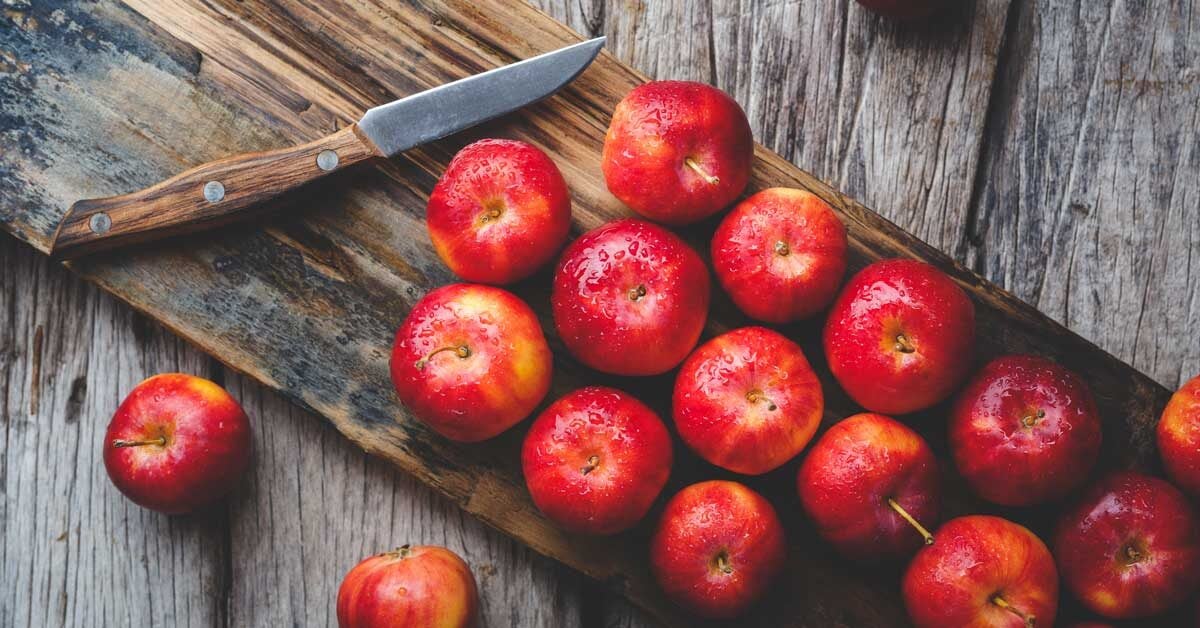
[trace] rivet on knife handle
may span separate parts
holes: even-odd
[[[144,190],[121,196],[80,201],[71,206],[55,234],[51,255],[61,260],[140,241],[207,228],[232,221],[244,210],[347,166],[383,154],[352,125],[329,136],[304,145],[265,152],[233,156],[196,167]]]

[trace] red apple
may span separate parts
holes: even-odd
[[[601,387],[588,387],[571,392],[553,403],[535,420],[524,442],[522,453],[522,465],[526,483],[535,504],[552,521],[570,531],[592,534],[612,534],[630,528],[646,514],[666,483],[672,464],[672,447],[669,433],[656,414],[635,398],[618,390]]]
[[[1066,587],[1092,611],[1109,618],[1139,618],[1157,614],[1183,601],[1200,583],[1200,531],[1194,510],[1183,494],[1164,480],[1132,472],[1117,472],[1106,476],[1088,489],[1079,502],[1066,511],[1059,523],[1055,541],[1055,553]]]
[[[1050,553],[1040,539],[1023,526],[994,516],[972,515],[951,520],[938,529],[933,543],[918,552],[905,573],[902,586],[906,606],[913,623],[920,628],[953,626],[1029,628],[1035,626],[1053,626],[1058,605],[1058,575]]]
[[[759,599],[783,567],[786,555],[784,532],[774,509],[765,498],[741,484],[727,481],[706,481],[686,487],[668,502],[651,541],[651,567],[658,582],[668,596],[685,609],[708,618],[729,618],[739,614]]]
[[[494,284],[508,284],[527,277],[553,257],[565,242],[569,230],[571,201],[565,181],[553,161],[537,148],[520,141],[501,139],[484,139],[463,148],[452,160],[430,196],[427,208],[427,226],[436,251],[449,268],[466,281]]]
[[[949,428],[949,442],[957,467],[974,491],[988,501],[1009,506],[1028,506],[1061,498],[1082,484],[1097,460],[1101,443],[1101,425],[1095,401],[1087,385],[1074,373],[1045,358],[1023,355],[1012,355],[998,358],[989,363],[968,383],[952,409]]]
[[[722,221],[712,239],[712,261],[719,282],[737,306],[750,317],[770,323],[783,324],[810,317],[825,308],[835,296],[846,269],[847,238],[845,228],[828,204],[812,193],[803,190],[784,188],[771,188],[757,193],[742,202]]]
[[[1188,382],[1175,393],[1164,410],[1157,427],[1157,436],[1158,448],[1166,471],[1173,481],[1183,489],[1200,497],[1200,375]]]
[[[476,582],[468,566],[458,555],[442,547],[404,545],[392,551],[370,557],[359,563],[347,573],[338,591],[336,610],[339,628],[389,628],[395,626],[410,628],[466,628],[478,625],[479,606]]]
[[[555,275],[552,299],[554,321],[564,345],[581,362],[594,369],[616,375],[651,375],[663,373],[678,365],[696,345],[704,325],[710,297],[709,274],[698,254],[678,237],[662,227],[643,221],[627,219],[608,223],[581,236],[565,250]]]
[[[833,425],[814,445],[799,469],[797,484],[801,504],[823,538],[844,554],[857,560],[894,559],[910,555],[932,538],[923,525],[933,526],[937,522],[940,504],[940,488],[937,463],[929,446],[916,432],[891,418],[877,414],[864,413],[852,416]]]
[[[531,414],[550,389],[552,356],[535,313],[521,300],[503,289],[474,284],[454,284],[433,290],[414,306],[397,332],[390,362],[391,377],[401,402],[420,420],[440,434],[455,441],[474,442],[494,437]]]
[[[609,190],[630,208],[649,219],[672,225],[681,225],[701,220],[728,206],[741,194],[749,181],[754,147],[750,126],[742,109],[724,92],[704,84],[678,81],[655,81],[636,87],[617,105],[605,139],[602,156],[602,169]]]
[[[928,408],[949,396],[968,374],[973,351],[975,326],[973,304],[958,285],[931,265],[913,260],[895,259],[872,263],[852,278],[836,300],[828,316],[824,332],[825,351],[831,372],[853,400],[868,410],[885,414],[905,414]]]
[[[228,493],[249,467],[252,438],[248,418],[238,403],[220,386],[203,378],[177,373],[154,375],[138,384],[121,403],[107,428],[102,452],[106,470],[114,485],[128,498],[143,507],[169,514],[189,512],[216,501]]]
[[[947,4],[946,0],[858,0],[859,4],[870,10],[894,19],[905,20],[913,20],[929,17],[939,9],[944,8]]]
[[[794,457],[808,444],[820,423],[824,405],[820,384],[799,346],[777,332],[761,327],[747,327],[728,332],[704,344],[685,361],[676,379],[673,400],[674,422],[682,440],[701,457],[713,464],[738,473],[757,475],[775,469]]]

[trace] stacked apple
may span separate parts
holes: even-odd
[[[1163,480],[1129,472],[1105,475],[1062,511],[1052,552],[1032,531],[995,516],[965,515],[941,524],[941,469],[927,441],[895,417],[942,407],[949,416],[947,441],[956,470],[980,498],[1006,507],[1056,503],[1080,489],[1097,462],[1102,436],[1097,404],[1082,378],[1045,357],[1001,355],[971,376],[976,334],[974,304],[954,280],[926,263],[897,259],[870,263],[841,287],[847,267],[847,231],[828,203],[808,191],[769,187],[742,200],[715,228],[710,251],[717,282],[747,316],[767,324],[792,324],[828,310],[823,329],[824,356],[834,380],[865,411],[829,426],[798,467],[795,491],[821,539],[854,562],[909,561],[901,586],[908,614],[918,626],[1047,626],[1057,616],[1060,572],[1067,589],[1094,613],[1111,618],[1140,618],[1175,607],[1200,586],[1200,524],[1187,497]],[[750,181],[754,147],[748,123],[739,105],[715,87],[665,80],[638,86],[617,106],[602,149],[602,171],[611,193],[647,220],[629,218],[598,226],[564,248],[554,272],[549,306],[558,338],[579,364],[615,376],[656,376],[676,369],[670,416],[680,439],[700,458],[731,473],[754,476],[773,472],[800,455],[817,433],[825,408],[825,391],[799,344],[761,325],[729,330],[701,344],[711,296],[709,272],[699,254],[667,228],[710,218],[739,199]],[[559,253],[569,233],[570,197],[564,178],[547,154],[521,141],[483,139],[456,154],[430,196],[426,221],[435,251],[465,283],[436,288],[415,304],[395,335],[389,370],[400,401],[416,418],[445,438],[470,443],[495,437],[534,413],[551,389],[552,355],[537,315],[522,299],[500,287],[531,276]],[[540,413],[525,436],[520,461],[532,501],[546,517],[572,533],[607,535],[629,530],[648,514],[666,486],[674,458],[669,430],[649,406],[616,388],[586,387],[561,396]],[[170,513],[188,510],[221,497],[249,463],[249,427],[242,409],[214,383],[171,374],[142,383],[119,408],[106,437],[104,461],[116,485],[138,503]],[[666,502],[650,542],[649,565],[665,593],[698,615],[725,619],[741,613],[763,595],[784,565],[788,549],[782,524],[769,500],[738,482],[713,480],[687,486]],[[477,588],[465,561],[444,548],[407,546],[365,559],[347,575],[338,596],[337,613],[342,626],[469,626],[478,620]],[[1175,394],[1158,427],[1159,448],[1169,475],[1189,492],[1200,493],[1200,381],[1198,377]],[[877,10],[904,15],[934,3],[861,1]]]

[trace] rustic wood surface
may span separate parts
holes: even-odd
[[[1197,33],[1191,4],[969,2],[961,15],[923,33],[894,26],[845,3],[608,3],[547,1],[545,8],[583,34],[609,34],[613,54],[653,76],[707,80],[731,92],[747,109],[759,141],[917,234],[1170,387],[1200,370],[1200,345],[1188,331],[1200,324],[1200,297],[1190,260],[1200,258]],[[13,240],[5,238],[0,332],[4,393],[1,625],[263,625],[328,623],[340,574],[363,554],[410,539],[450,545],[473,563],[484,589],[486,625],[648,625],[648,618],[611,596],[595,600],[599,587],[485,527],[418,482],[359,452],[328,425],[243,376],[234,374]],[[285,17],[230,3],[210,3],[248,24],[238,55],[220,55],[224,21],[180,22],[186,1],[137,4],[147,17],[111,3],[8,1],[0,42],[0,222],[21,238],[41,246],[63,209],[76,198],[130,191],[207,159],[314,138],[401,86],[437,79],[450,71],[432,54],[419,75],[404,75],[387,61],[381,32],[336,32],[297,2]],[[380,306],[397,320],[409,300],[447,277],[421,243],[389,240],[399,256],[366,247],[354,235],[385,209],[419,229],[421,198],[461,137],[381,170],[342,178],[350,200],[326,193],[315,204],[349,209],[350,227],[308,210],[302,226],[273,221],[264,232],[228,234],[177,266],[173,282],[149,271],[171,251],[145,250],[127,270],[95,262],[76,269],[117,293],[137,281],[161,281],[160,294],[181,294],[216,272],[240,289],[211,304],[278,320],[287,315],[254,298],[263,289],[284,303],[307,303],[314,321],[297,325],[331,348],[368,345],[373,338],[322,338],[322,324],[346,315],[367,328]],[[161,370],[187,370],[223,380],[256,419],[256,463],[250,481],[221,508],[195,517],[160,518],[123,502],[99,469],[98,440],[113,406],[138,379]],[[856,570],[833,567],[827,581],[788,582],[799,623],[855,625],[870,618],[873,588],[856,588]],[[488,16],[450,10],[438,16],[452,49],[472,43],[518,55],[530,52],[490,37],[510,26],[467,32],[454,25]],[[1093,378],[1118,435],[1143,427],[1162,391],[1117,417],[1123,383]],[[371,263],[398,274],[372,288],[407,296],[382,304],[328,302],[340,284],[387,276]],[[456,447],[407,452],[424,460],[444,457],[438,489],[455,496],[475,476],[460,470]],[[254,375],[294,395],[324,364],[291,362]],[[998,344],[1057,354],[1062,337],[1045,346],[1023,326],[995,328]],[[457,503],[495,523],[522,513],[489,511],[502,484],[489,484]],[[226,332],[152,312],[202,345]],[[1111,367],[1068,339],[1067,363],[1090,372]],[[278,41],[296,41],[320,71],[303,72]],[[567,153],[559,161],[591,163],[535,126],[534,140]],[[1107,450],[1110,460],[1152,460],[1140,432],[1133,452]],[[391,401],[357,389],[348,398],[356,412]],[[487,462],[512,450],[519,437],[474,452]],[[577,190],[576,210],[606,207],[599,195]],[[378,18],[402,31],[412,15],[399,9]],[[830,585],[848,584],[839,602],[811,598]],[[300,402],[329,414],[329,400],[299,395]],[[281,339],[243,339],[249,352]],[[369,68],[348,80],[340,64]],[[349,52],[333,46],[340,39],[365,46]],[[577,219],[576,230],[597,224],[590,213]],[[737,322],[723,307],[718,324]],[[569,179],[594,176],[564,168]],[[554,118],[539,107],[534,120]]]

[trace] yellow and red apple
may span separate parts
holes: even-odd
[[[928,444],[913,430],[893,419],[879,414],[863,413],[842,420],[827,430],[807,454],[798,471],[797,484],[801,504],[822,537],[846,556],[862,561],[886,560],[909,556],[931,538],[925,526],[933,527],[938,521],[941,497],[937,462]]]
[[[390,364],[391,377],[401,402],[419,420],[449,439],[468,443],[494,437],[531,414],[550,389],[552,356],[536,315],[520,298],[503,289],[477,284],[454,284],[431,291],[414,306],[396,334]]]
[[[1085,482],[1098,457],[1102,438],[1099,414],[1090,389],[1078,375],[1048,359],[1026,355],[1001,356],[987,364],[965,387],[952,409],[949,427],[949,442],[958,470],[975,492],[988,501],[1009,506],[1028,506],[1062,498]]]
[[[569,230],[571,201],[565,181],[552,160],[536,147],[520,141],[503,139],[484,139],[469,145],[457,153],[432,191],[427,206],[427,226],[436,252],[452,271],[466,281],[502,285],[525,278],[551,259],[565,242]]]
[[[750,317],[765,322],[779,324],[793,322],[810,317],[827,307],[837,293],[846,269],[847,239],[845,228],[828,204],[808,191],[786,188],[771,188],[757,193],[742,202],[724,218],[714,235],[711,246],[713,265],[719,282],[737,306]]]
[[[620,200],[640,215],[657,222],[672,225],[681,225],[698,221],[728,207],[741,193],[749,181],[754,147],[749,124],[740,106],[724,92],[705,84],[681,81],[656,81],[637,86],[616,107],[603,146],[602,169],[608,189]]]
[[[974,349],[975,327],[974,306],[963,290],[946,275],[929,264],[914,260],[894,259],[873,263],[854,276],[843,289],[829,313],[824,330],[824,346],[829,368],[841,386],[853,400],[866,409],[887,415],[905,414],[925,409],[947,398],[968,375]]]
[[[522,467],[527,487],[536,506],[550,519],[567,530],[590,534],[613,534],[628,529],[643,518],[665,485],[671,469],[673,456],[670,435],[660,419],[652,410],[630,395],[612,388],[588,387],[569,393],[552,404],[533,422],[522,449]]]
[[[683,441],[700,456],[711,463],[734,472],[753,475],[765,473],[780,466],[797,455],[808,444],[820,423],[824,405],[820,383],[799,346],[779,333],[763,327],[747,327],[728,332],[705,343],[685,361],[676,378],[672,404],[675,427]]]
[[[249,422],[242,408],[223,388],[206,379],[179,373],[168,373],[150,377],[136,386],[119,406],[107,429],[103,446],[104,465],[113,483],[124,495],[141,506],[169,514],[189,512],[210,504],[227,494],[249,467],[252,438]]]
[[[551,300],[555,324],[566,349],[586,366],[607,373],[621,375],[658,375],[677,366],[696,345],[705,324],[710,296],[709,274],[700,256],[675,234],[657,225],[633,218],[610,222],[579,237],[565,249],[555,275]]]
[[[398,625],[407,628],[472,628],[478,625],[479,603],[476,582],[467,564],[456,554],[442,547],[404,545],[394,550],[366,558],[347,573],[338,591],[336,607],[339,628],[390,628]]]
[[[691,485],[682,490],[667,503],[651,541],[650,557],[652,571],[665,593],[680,606],[702,617],[726,619],[740,614],[761,597],[781,570],[786,559],[786,547],[783,528],[773,507],[765,498],[740,483],[714,480]]]

